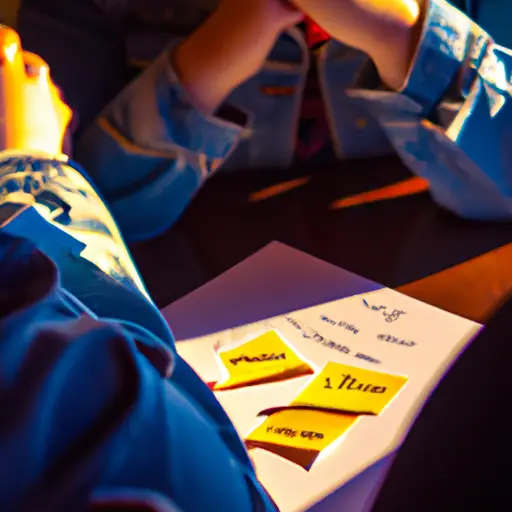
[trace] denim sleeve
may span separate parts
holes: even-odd
[[[405,85],[400,93],[381,91],[355,90],[350,93],[354,98],[363,101],[369,110],[378,117],[400,157],[413,172],[429,181],[431,195],[438,204],[463,217],[471,219],[495,220],[512,218],[512,170],[508,139],[512,118],[511,88],[509,79],[512,69],[512,51],[495,44],[489,35],[465,15],[444,0],[430,0],[419,46]]]
[[[2,415],[0,434],[0,510],[58,510],[140,510],[166,512],[185,510],[225,510],[270,512],[275,509],[259,485],[250,464],[235,454],[219,432],[218,425],[196,399],[197,395],[177,374],[183,362],[168,350],[163,364],[163,352],[148,331],[125,323],[98,318],[61,287],[58,270],[53,261],[26,239],[11,236],[0,230],[0,408]]]
[[[79,143],[77,159],[87,170],[107,201],[126,238],[130,241],[151,237],[168,228],[176,221],[206,179],[221,165],[238,143],[247,123],[247,116],[236,108],[225,105],[213,116],[204,115],[193,104],[171,66],[168,49],[108,105],[93,125],[89,127]]]

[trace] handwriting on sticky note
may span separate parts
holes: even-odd
[[[219,349],[217,354],[225,378],[213,386],[213,390],[222,390],[233,389],[241,387],[278,381],[305,375],[312,374],[314,371],[310,364],[305,361],[296,350],[291,347],[277,331],[271,330],[235,347]]]
[[[314,375],[288,407],[261,412],[268,415],[267,419],[249,434],[246,439],[247,448],[261,448],[279,455],[309,470],[321,452],[338,440],[363,416],[377,416],[388,406],[407,382],[406,376],[390,374],[332,362],[328,362],[321,371]]]
[[[384,373],[332,362],[328,362],[320,372],[315,375],[291,405],[299,405],[359,414],[379,414],[394,397],[407,381],[407,377]]]
[[[249,449],[258,448],[269,451],[299,465],[308,471],[321,452],[337,440],[355,424],[358,418],[356,415],[349,415],[309,409],[302,409],[286,408],[271,413],[262,424],[252,431],[246,439],[246,444]]]
[[[286,360],[286,352],[281,353],[276,355],[275,353],[268,354],[264,353],[254,356],[249,356],[243,355],[229,359],[230,364],[236,366],[240,363],[250,363],[248,364],[257,363],[268,362],[273,361]]]

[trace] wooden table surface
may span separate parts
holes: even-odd
[[[397,288],[401,292],[422,301],[478,322],[485,323],[486,319],[508,298],[512,291],[512,244],[508,244],[468,261]]]

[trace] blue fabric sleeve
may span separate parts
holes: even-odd
[[[191,368],[177,355],[173,337],[167,323],[151,300],[111,215],[92,186],[85,172],[67,159],[53,161],[44,155],[11,153],[3,152],[0,157],[0,225],[3,233],[28,240],[58,267],[60,284],[66,295],[62,299],[67,310],[75,312],[75,316],[86,314],[93,317],[113,320],[135,339],[138,351],[148,358],[161,375],[169,377],[202,408],[203,414],[209,416],[225,443],[241,462],[250,469],[251,464],[243,445],[230,420],[212,393]],[[173,354],[173,365],[168,361]]]
[[[167,351],[168,364],[162,364],[163,350],[155,359],[149,331],[121,322],[103,320],[92,314],[60,286],[58,269],[50,259],[26,240],[0,232],[0,408],[4,412],[0,437],[0,509],[5,510],[36,510],[40,511],[101,509],[116,505],[121,511],[134,504],[145,510],[171,511],[205,510],[270,511],[274,508],[257,482],[252,468],[233,453],[216,427],[216,419],[207,414],[182,379],[179,383],[178,357]]]
[[[81,139],[77,153],[78,160],[87,170],[107,201],[127,240],[137,240],[153,236],[166,229],[179,217],[203,183],[222,163],[238,143],[247,122],[245,114],[233,107],[225,106],[214,116],[205,115],[194,106],[171,66],[169,47],[157,60],[118,95]]]
[[[468,17],[444,0],[429,0],[424,27],[415,59],[403,90],[399,93],[383,91],[353,90],[350,95],[361,100],[378,117],[399,155],[413,172],[429,181],[431,195],[437,203],[465,218],[495,220],[512,218],[512,162],[509,153],[508,133],[512,122],[512,106],[509,79],[512,69],[512,51],[495,44],[489,35]]]

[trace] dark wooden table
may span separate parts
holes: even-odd
[[[488,313],[498,305],[512,288],[512,223],[480,223],[461,220],[437,207],[426,192],[417,191],[409,173],[396,158],[380,160],[349,162],[335,169],[322,169],[311,173],[272,171],[218,174],[207,183],[181,220],[169,231],[158,238],[132,247],[135,258],[158,305],[162,307],[188,293],[230,268],[273,240],[277,240],[424,301],[478,321],[483,321]],[[339,201],[355,194],[365,193],[399,183],[398,189],[411,184],[409,194],[350,207],[339,207]]]

